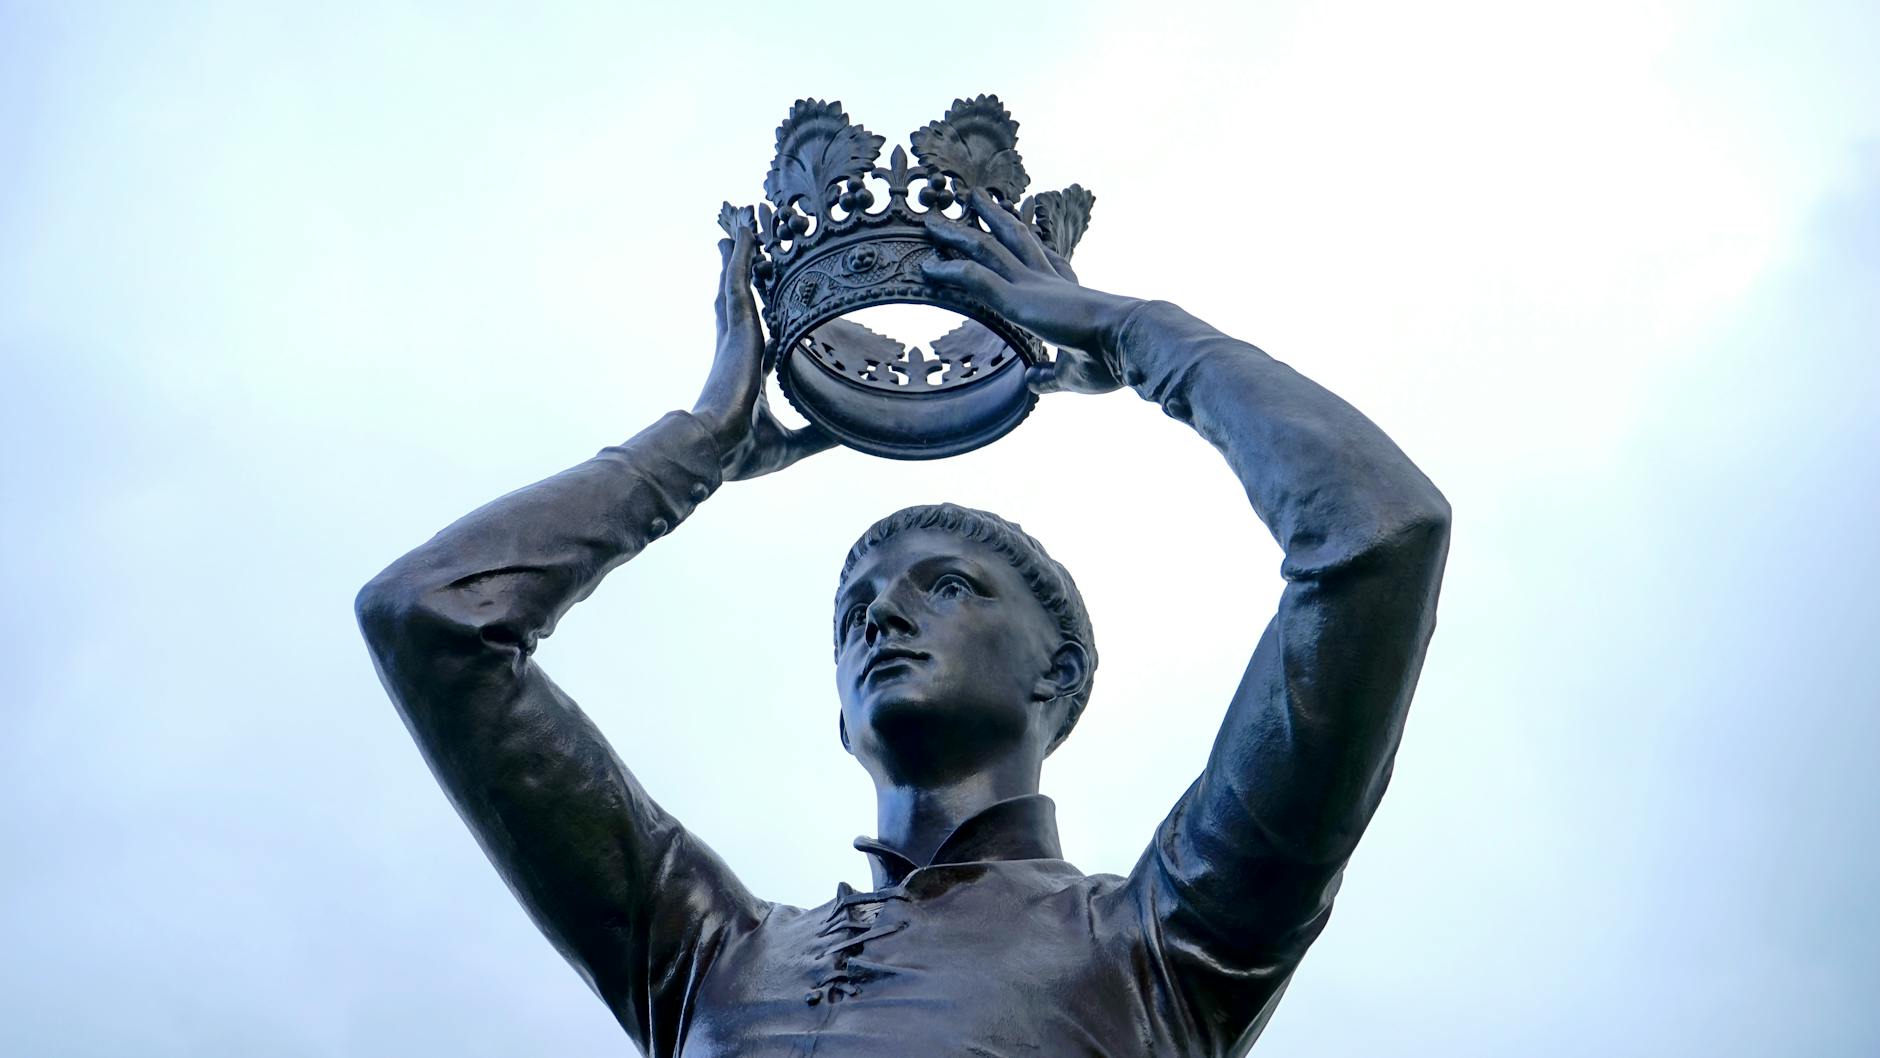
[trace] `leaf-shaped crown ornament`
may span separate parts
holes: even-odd
[[[765,184],[766,195],[779,211],[786,211],[807,199],[807,210],[825,221],[833,201],[830,192],[840,181],[861,177],[871,171],[886,139],[850,122],[840,104],[800,99],[777,131],[777,152]]]
[[[756,221],[755,210],[752,206],[734,207],[727,201],[722,204],[718,220],[718,224],[728,236],[735,238],[740,230],[749,230],[755,227]]]
[[[1016,203],[1030,182],[1016,148],[1018,124],[994,95],[982,95],[970,100],[958,99],[945,117],[912,134],[911,142],[915,155],[924,166],[963,181],[967,186],[993,192],[1005,203]]]
[[[929,259],[954,256],[930,239],[930,223],[978,225],[958,204],[965,191],[976,189],[1028,222],[1047,246],[1068,259],[1087,226],[1094,197],[1077,185],[1019,202],[1030,181],[1016,148],[1017,124],[995,95],[956,100],[946,115],[910,136],[914,161],[897,145],[884,168],[877,165],[885,140],[851,121],[839,102],[799,99],[777,131],[775,156],[764,183],[766,204],[721,208],[719,222],[728,234],[755,228],[760,246],[752,267],[769,336],[765,361],[776,364],[783,391],[803,415],[855,449],[898,458],[933,458],[978,448],[1017,426],[1036,400],[1024,381],[1027,367],[1047,360],[1040,340],[962,291],[928,284],[922,266]],[[857,310],[893,303],[931,304],[969,318],[926,353],[841,319]]]
[[[1073,184],[1062,191],[1044,192],[1029,199],[1020,217],[1034,225],[1045,245],[1068,260],[1088,227],[1095,196],[1078,184]]]

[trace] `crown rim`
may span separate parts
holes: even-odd
[[[847,446],[870,455],[901,460],[932,460],[962,454],[996,441],[1018,427],[1036,406],[1038,396],[1028,386],[1023,361],[1015,355],[987,374],[986,381],[968,388],[895,394],[882,391],[858,391],[816,358],[798,355],[793,348],[780,365],[776,376],[788,402],[801,414]],[[856,392],[879,394],[880,399],[906,402],[897,407],[912,414],[899,416],[886,429],[868,406],[851,399]],[[973,423],[969,429],[944,432],[937,429],[948,419]]]

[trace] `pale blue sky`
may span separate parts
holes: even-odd
[[[436,789],[374,678],[351,621],[351,595],[377,569],[480,501],[574,463],[693,398],[710,353],[717,203],[758,195],[775,125],[797,96],[835,97],[893,142],[964,94],[995,90],[1012,106],[1036,187],[1082,182],[1100,197],[1078,268],[1093,286],[1176,301],[1331,386],[1384,425],[1451,497],[1458,519],[1440,626],[1390,793],[1354,863],[1336,913],[1255,1054],[1329,1056],[1870,1056],[1880,1052],[1880,886],[1877,686],[1880,343],[1880,17],[1869,4],[1594,3],[845,7],[679,6],[652,17],[618,6],[325,5],[0,3],[0,582],[10,691],[0,699],[0,1054],[38,1056],[609,1055],[631,1046],[523,916]],[[826,621],[839,557],[870,519],[907,503],[952,498],[1019,519],[1079,576],[1104,652],[1088,717],[1047,770],[1070,858],[1088,871],[1124,871],[1195,771],[1277,589],[1277,554],[1208,446],[1134,396],[1051,399],[1008,440],[959,460],[899,465],[838,450],[775,478],[729,488],[574,613],[541,654],[652,791],[769,897],[814,905],[866,870],[848,840],[873,828],[867,781],[837,745]]]

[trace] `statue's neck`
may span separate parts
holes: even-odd
[[[1039,792],[1042,761],[1013,758],[963,776],[933,783],[899,783],[877,779],[877,835],[879,840],[903,853],[917,864],[929,863],[940,846],[964,822],[1000,801]]]

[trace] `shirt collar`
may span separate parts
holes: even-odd
[[[997,802],[963,821],[940,845],[930,862],[923,864],[875,838],[858,837],[853,845],[870,857],[877,889],[901,883],[909,874],[920,867],[988,861],[1063,858],[1055,820],[1055,802],[1041,794],[1027,794]]]

